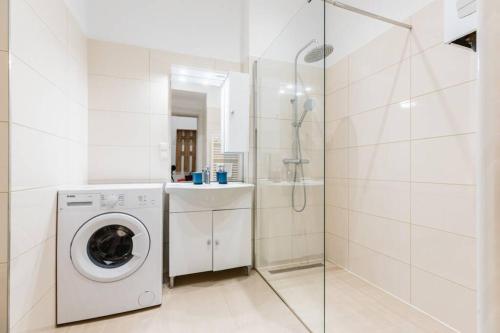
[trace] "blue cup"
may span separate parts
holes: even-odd
[[[227,184],[227,172],[225,171],[223,172],[217,172],[217,179],[219,184]]]
[[[200,172],[193,172],[192,175],[193,180],[193,184],[198,185],[202,185],[203,183],[203,174]]]

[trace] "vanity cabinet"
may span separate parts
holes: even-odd
[[[166,191],[169,196],[169,266],[170,287],[173,287],[175,277],[183,275],[209,271],[217,271],[240,267],[250,268],[252,264],[252,201],[253,185],[244,184],[230,185],[226,188],[214,184],[197,187],[167,186]]]

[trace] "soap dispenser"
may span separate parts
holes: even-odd
[[[205,184],[210,184],[211,180],[210,177],[211,179],[210,170],[210,166],[206,166],[206,169],[203,170],[203,176],[204,180],[203,178]]]

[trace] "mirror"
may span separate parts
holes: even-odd
[[[243,181],[243,153],[224,153],[221,142],[221,97],[222,87],[228,75],[228,72],[216,72],[208,70],[191,68],[173,65],[171,71],[171,120],[170,124],[171,140],[172,182],[192,181],[191,172],[200,172],[208,167],[211,172],[211,180],[216,181],[216,171],[220,168],[224,168],[228,173],[228,181]]]

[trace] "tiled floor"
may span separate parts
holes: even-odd
[[[345,270],[332,264],[327,263],[325,275],[325,283],[323,283],[323,267],[276,274],[263,273],[278,292],[304,321],[313,332],[323,332],[323,304],[326,299],[326,333],[343,333],[451,333],[455,331],[444,326],[430,317],[366,282]],[[327,292],[323,300],[323,288]]]
[[[230,271],[181,277],[176,278],[176,286],[173,290],[165,287],[162,307],[156,308],[58,328],[54,333],[185,333],[198,332],[208,333],[279,332],[290,332],[307,333],[306,329],[258,274],[254,271],[247,277],[240,269]]]

